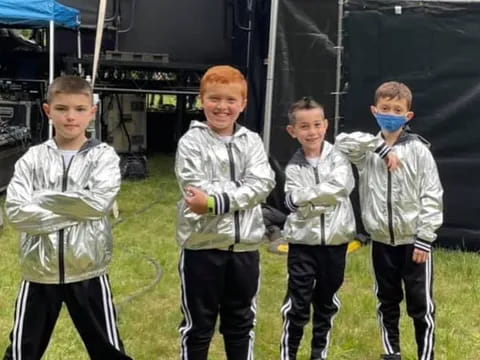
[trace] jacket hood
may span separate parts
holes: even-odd
[[[221,137],[221,136],[211,129],[205,121],[192,120],[190,124],[189,129],[199,128],[200,129],[209,131],[214,137],[222,138]],[[234,132],[232,136],[235,137],[240,136],[246,134],[246,127],[242,126],[235,122],[234,127]]]
[[[303,148],[299,148],[295,153],[291,159],[288,164],[292,165],[309,166],[310,166],[310,164],[306,158]],[[322,152],[320,158],[322,160],[326,158],[329,154],[332,151],[333,147],[328,141],[324,141],[323,143],[323,147]]]
[[[412,132],[410,126],[406,125],[394,145],[403,144],[407,143],[408,142],[418,140],[428,147],[432,146],[430,142],[420,135]],[[383,133],[379,132],[380,136],[384,139]]]
[[[78,151],[80,152],[87,151],[96,146],[100,145],[102,142],[97,139],[92,138],[87,140]],[[59,148],[54,138],[50,139],[45,142],[45,145],[51,148],[58,150]]]

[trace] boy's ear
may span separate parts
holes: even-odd
[[[243,104],[241,112],[243,112],[245,110],[247,103],[247,99],[246,97],[243,101]]]
[[[374,117],[377,112],[377,110],[375,106],[373,105],[371,105],[370,108],[372,114]]]
[[[409,110],[406,114],[407,121],[410,121],[414,116],[414,112],[410,111]]]
[[[329,122],[327,118],[324,118],[325,126],[325,131],[327,131],[328,130]]]
[[[43,102],[42,107],[48,118],[49,116],[50,118],[50,105],[48,103],[44,103]]]
[[[292,138],[296,138],[295,130],[294,126],[290,125],[287,125],[286,129],[288,133],[289,133]]]

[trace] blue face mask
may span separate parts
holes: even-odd
[[[404,115],[396,115],[384,114],[376,113],[375,117],[379,126],[383,129],[389,132],[394,132],[398,130],[404,125],[406,124],[407,120],[406,116]]]

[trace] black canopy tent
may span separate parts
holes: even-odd
[[[49,54],[50,62],[49,71],[49,79],[53,81],[54,71],[54,63],[53,59],[54,55],[54,32],[55,26],[60,26],[73,29],[79,28],[80,22],[80,15],[78,10],[63,5],[53,0],[31,0],[27,1],[7,0],[0,0],[0,27],[31,28],[49,28],[49,34],[50,38],[49,45]]]
[[[480,158],[478,108],[480,104],[480,54],[477,49],[480,44],[480,2],[432,1],[421,2],[407,1],[364,1],[352,0],[346,7],[347,15],[345,19],[346,64],[343,82],[348,88],[342,106],[344,118],[343,125],[346,131],[362,129],[372,132],[377,130],[366,105],[371,103],[374,90],[382,82],[390,80],[402,81],[411,88],[414,96],[413,109],[416,115],[411,124],[412,129],[426,138],[431,144],[431,150],[437,162],[444,190],[444,224],[439,232],[439,243],[443,246],[480,250],[480,192],[478,188],[480,181]]]
[[[27,1],[7,0],[0,0],[0,27],[7,28],[49,28],[49,82],[53,81],[54,73],[54,41],[55,27],[59,26],[73,29],[77,29],[80,23],[79,12],[75,9],[64,6],[53,0],[31,0]],[[9,127],[9,121],[4,128],[5,134],[0,133],[0,156],[1,160],[0,179],[0,189],[4,189],[8,183],[13,171],[14,163],[24,150],[23,145],[18,145],[11,139],[17,139],[9,134],[19,127]],[[51,136],[52,131],[50,126],[50,134]]]
[[[80,23],[80,15],[78,10],[63,5],[53,0],[32,0],[26,1],[4,0],[0,0],[0,26],[9,27],[31,28],[40,27],[49,28],[49,84],[53,81],[55,71],[54,68],[55,61],[54,60],[54,42],[55,26],[60,26],[74,29],[79,27]],[[49,124],[49,138],[52,134],[52,126]]]

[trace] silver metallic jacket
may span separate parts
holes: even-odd
[[[349,196],[354,187],[354,180],[351,165],[347,158],[329,143],[324,141],[322,153],[318,164],[315,168],[306,160],[303,150],[298,150],[286,166],[286,180],[285,184],[286,200],[286,205],[292,212],[288,217],[284,227],[284,233],[289,243],[315,245],[338,245],[346,243],[353,239],[356,230],[353,210]]]
[[[363,223],[373,240],[391,245],[398,245],[414,243],[416,247],[430,252],[431,244],[436,238],[436,230],[441,226],[443,219],[442,211],[443,207],[442,197],[443,191],[440,181],[436,164],[425,140],[417,135],[404,131],[392,149],[401,162],[401,167],[391,172],[387,169],[385,161],[377,154],[385,154],[385,145],[380,133],[376,136],[360,132],[356,132],[349,134],[343,133],[338,135],[335,145],[338,149],[346,154],[359,170],[360,182],[359,192]]]
[[[53,284],[77,282],[104,274],[112,254],[112,239],[111,228],[107,215],[120,188],[121,179],[119,165],[119,158],[112,147],[94,140],[89,140],[72,159],[68,167],[64,166],[63,158],[54,140],[49,140],[44,143],[30,148],[25,155],[16,162],[14,175],[8,187],[5,206],[6,214],[13,226],[21,231],[20,256],[24,279],[33,282]]]
[[[191,186],[199,188],[217,200],[217,215],[209,214],[198,215],[190,211],[183,198],[177,204],[177,240],[182,247],[189,249],[229,249],[235,251],[256,250],[262,241],[265,230],[260,203],[264,201],[275,185],[274,174],[269,164],[262,141],[256,133],[237,125],[230,142],[226,143],[204,123],[192,120],[189,131],[179,140],[175,164],[175,171],[180,188],[183,194],[186,187]]]

